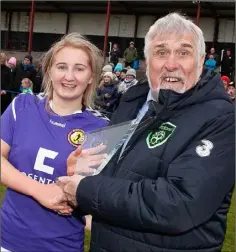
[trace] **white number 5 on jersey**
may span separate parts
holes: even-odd
[[[55,159],[58,154],[58,152],[53,151],[43,148],[40,147],[39,151],[38,151],[34,167],[34,169],[48,174],[52,175],[54,171],[54,168],[50,166],[45,165],[44,162],[45,158]]]

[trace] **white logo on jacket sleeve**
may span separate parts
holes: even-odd
[[[200,145],[196,147],[196,153],[201,157],[206,157],[210,155],[211,154],[211,150],[212,150],[214,146],[212,142],[208,140],[202,140],[200,141],[204,144],[202,145]]]

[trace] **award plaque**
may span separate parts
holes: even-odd
[[[122,146],[126,140],[135,130],[138,124],[135,120],[129,121],[107,127],[86,133],[85,136],[86,140],[82,147],[83,150],[90,152],[90,154],[81,154],[78,158],[76,166],[76,172],[74,173],[85,176],[90,176],[99,174],[118,150]],[[99,159],[98,163],[95,162]],[[103,158],[100,157],[103,156]]]

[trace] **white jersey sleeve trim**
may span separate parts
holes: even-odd
[[[15,97],[12,102],[12,107],[13,117],[16,122],[16,114],[15,105],[15,101],[17,97]]]
[[[12,252],[8,250],[2,247],[1,246],[1,250],[0,251],[3,252]]]
[[[37,94],[36,96],[40,99],[44,99],[45,95],[42,91],[41,93]]]
[[[94,109],[90,107],[87,107],[86,110],[90,112],[97,117],[98,117],[105,120],[110,121],[110,119],[104,115],[99,112],[99,111]]]

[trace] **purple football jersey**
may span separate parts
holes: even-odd
[[[107,126],[108,121],[103,118],[100,113],[92,110],[86,110],[67,116],[59,116],[46,108],[46,99],[40,99],[34,96],[27,94],[22,94],[14,99],[1,118],[1,139],[11,146],[8,160],[14,167],[27,176],[35,180],[45,184],[54,183],[56,177],[65,176],[67,168],[66,164],[66,160],[69,154],[80,144],[84,144],[87,140],[83,133]],[[7,188],[2,206],[1,217],[1,238],[2,242],[1,246],[11,251],[22,252],[51,251],[56,252],[63,251],[80,252],[84,251],[84,228],[85,222],[83,216],[79,219],[69,216],[61,216],[50,210],[45,208],[32,198]]]

